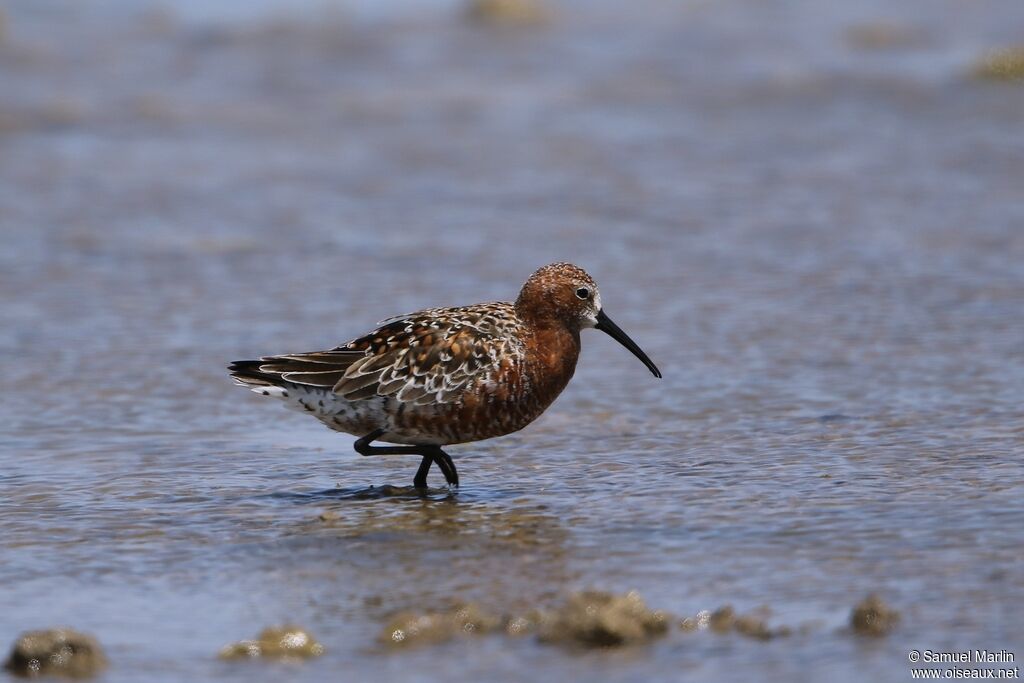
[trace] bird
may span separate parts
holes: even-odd
[[[418,455],[422,458],[412,484],[416,490],[426,490],[429,468],[436,463],[449,487],[459,488],[458,469],[443,447],[511,434],[530,424],[554,402],[573,376],[581,349],[579,332],[590,327],[605,332],[636,356],[659,379],[662,374],[644,351],[605,314],[596,282],[584,269],[562,261],[541,267],[527,279],[514,302],[501,301],[455,307],[431,308],[382,320],[374,330],[329,350],[267,356],[234,362],[227,366],[234,381],[258,394],[282,400],[288,407],[308,413],[333,430],[356,436],[353,448],[361,455]],[[378,446],[375,441],[398,445]]]

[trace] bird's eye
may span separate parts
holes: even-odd
[[[581,287],[576,290],[576,296],[580,299],[585,300],[589,298],[590,294],[589,288]]]

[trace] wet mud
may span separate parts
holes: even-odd
[[[638,593],[634,592],[619,595],[598,591],[587,591],[571,595],[565,604],[553,613],[542,620],[538,635],[541,642],[586,647],[606,647],[644,643],[668,633],[671,618],[666,612],[649,610]]]
[[[790,635],[793,631],[789,626],[769,627],[768,622],[768,609],[745,614],[737,614],[732,606],[727,605],[718,609],[706,616],[706,628],[719,635],[734,633],[761,640],[767,640],[777,637]],[[695,619],[685,619],[680,625],[683,630],[688,631],[703,625],[703,617],[699,616]]]
[[[850,618],[850,626],[856,634],[865,636],[878,637],[888,635],[898,626],[900,619],[900,613],[887,604],[877,595],[871,594],[853,608]]]
[[[255,639],[236,642],[222,648],[218,655],[223,660],[251,659],[302,659],[321,656],[324,652],[324,646],[303,628],[293,625],[286,625],[275,627],[269,627],[261,631]]]
[[[47,677],[90,678],[104,670],[108,664],[107,659],[97,640],[90,635],[66,628],[25,632],[16,640],[4,665],[5,669],[14,675],[28,678]]]
[[[460,605],[443,612],[420,614],[409,612],[400,613],[386,624],[379,638],[381,644],[402,648],[414,645],[442,643],[462,635],[476,636],[499,633],[512,637],[535,635],[538,642],[576,648],[604,648],[647,643],[669,632],[671,617],[664,612],[649,610],[636,591],[618,595],[600,591],[583,591],[571,595],[561,604],[552,608],[536,607],[520,615],[500,616],[473,604]]]
[[[420,614],[408,612],[398,614],[386,624],[379,638],[380,643],[394,647],[407,647],[426,644],[437,644],[462,635],[482,635],[492,633],[503,627],[505,621],[502,617],[491,614],[474,604],[458,605],[448,611]]]
[[[1015,82],[1019,84],[1024,84],[1024,46],[1016,46],[993,49],[984,57],[978,60],[973,69],[973,75],[979,79],[995,81]]]
[[[548,3],[544,0],[471,0],[465,4],[465,17],[472,22],[499,27],[536,27],[541,26],[553,20],[552,11]]]

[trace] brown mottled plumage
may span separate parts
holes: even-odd
[[[580,329],[593,326],[609,333],[633,352],[660,378],[659,371],[640,349],[603,314],[595,282],[584,270],[566,262],[542,267],[526,281],[515,303],[498,302],[459,307],[429,309],[385,320],[376,330],[331,350],[264,357],[258,360],[234,362],[230,367],[233,378],[258,393],[283,399],[292,407],[310,412],[332,429],[360,436],[355,448],[362,454],[406,453],[424,456],[414,484],[424,488],[430,463],[438,462],[450,484],[459,484],[455,466],[440,446],[484,439],[515,432],[533,421],[554,401],[572,377],[580,350]],[[380,447],[369,445],[376,439],[408,446]]]

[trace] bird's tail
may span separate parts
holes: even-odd
[[[246,360],[236,361],[229,365],[229,370],[236,383],[264,395],[288,397],[287,390],[298,387],[330,391],[345,374],[352,363],[363,356],[362,352],[345,349],[265,357],[257,360]]]
[[[287,395],[284,385],[284,380],[280,375],[263,371],[259,367],[267,362],[263,360],[239,360],[231,363],[228,367],[231,375],[237,384],[248,388],[254,392],[262,395],[283,397]]]

